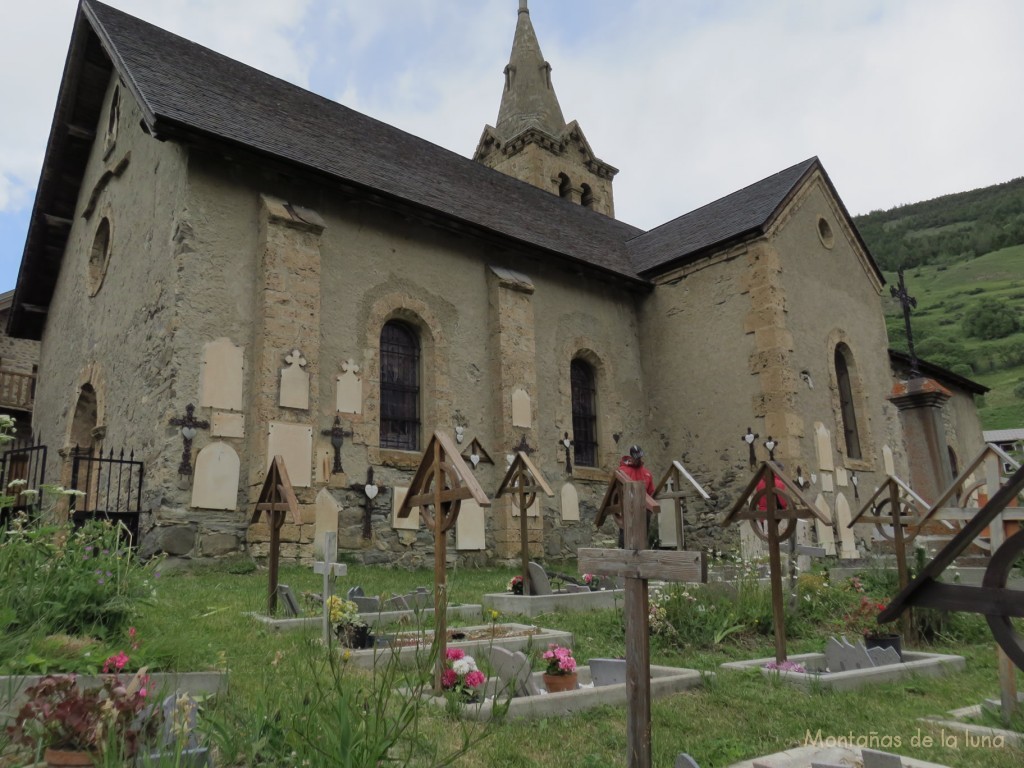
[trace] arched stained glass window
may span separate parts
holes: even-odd
[[[420,346],[417,331],[405,323],[393,320],[386,323],[381,332],[380,351],[380,447],[401,450],[419,450],[420,416]]]
[[[571,361],[571,384],[572,416],[575,465],[592,467],[597,466],[597,422],[596,399],[596,380],[594,369],[585,360],[575,359]]]

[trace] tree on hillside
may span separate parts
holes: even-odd
[[[1020,322],[1015,310],[1002,300],[995,299],[990,301],[976,303],[967,309],[964,315],[962,327],[965,335],[986,340],[1003,338],[1018,331],[1020,327]]]

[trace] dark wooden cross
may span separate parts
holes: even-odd
[[[904,277],[904,269],[901,265],[898,271],[898,285],[890,288],[892,297],[899,300],[903,311],[908,348],[910,359],[910,377],[916,377],[920,375],[918,360],[915,350],[911,322],[911,309],[917,307],[917,301],[915,297],[910,296],[906,289]]]
[[[379,485],[374,482],[374,470],[372,466],[367,467],[366,483],[363,485],[353,484],[348,487],[352,490],[361,491],[364,495],[364,512],[362,526],[362,537],[368,541],[372,537],[372,522],[373,500],[378,495],[381,490],[387,490],[387,486]]]
[[[531,455],[536,450],[528,445],[525,433],[520,436],[521,438],[519,444],[512,449],[517,452],[521,452]]]
[[[514,501],[520,510],[521,562],[524,595],[533,595],[529,574],[528,508],[534,503],[538,491],[545,493],[549,497],[553,497],[553,492],[542,475],[525,452],[519,451],[509,468],[498,489],[496,497],[508,494],[514,496]]]
[[[185,417],[172,417],[168,424],[179,427],[183,440],[183,449],[181,462],[178,469],[180,475],[192,475],[191,456],[192,442],[199,428],[208,429],[210,425],[209,420],[198,420],[194,419],[195,406],[190,402],[186,407]]]
[[[815,517],[830,526],[831,521],[812,503],[804,497],[800,488],[773,462],[765,462],[754,475],[722,522],[723,527],[735,521],[748,521],[757,534],[760,524],[766,525],[766,537],[768,542],[776,657],[778,664],[786,660],[785,618],[782,578],[781,543],[796,534],[797,520]],[[780,480],[781,488],[776,483],[776,478]],[[765,509],[760,508],[763,501]]]
[[[280,550],[280,532],[285,522],[285,516],[290,511],[294,524],[300,525],[298,503],[286,469],[283,457],[275,456],[271,463],[251,518],[250,524],[256,523],[264,512],[268,514],[271,537],[268,561],[268,615],[273,616],[276,611],[278,587],[278,577]]]
[[[764,446],[769,453],[769,462],[775,462],[774,452],[778,446],[778,442],[776,441],[769,435],[765,441]]]
[[[921,531],[922,521],[927,505],[911,488],[894,476],[888,476],[847,526],[852,529],[855,524],[874,524],[879,535],[893,543],[897,565],[899,590],[905,589],[909,583],[909,574],[906,548]],[[912,628],[911,615],[909,611],[902,616],[902,632],[909,642],[911,638]]]
[[[332,474],[336,474],[344,472],[341,460],[341,450],[345,437],[352,437],[353,433],[349,430],[344,430],[341,424],[339,412],[335,417],[332,427],[330,429],[322,430],[320,434],[331,437],[331,444],[334,450],[334,456],[332,470]]]
[[[685,552],[645,549],[647,542],[646,510],[657,503],[646,492],[644,482],[630,480],[623,472],[615,471],[595,522],[599,528],[610,513],[624,528],[625,549],[586,548],[578,550],[578,566],[581,572],[610,577],[625,577],[625,589],[627,728],[627,759],[629,768],[650,768],[652,763],[651,744],[651,719],[648,579],[670,581],[700,581],[704,572],[704,557],[702,552]]]
[[[710,496],[700,485],[679,461],[674,461],[661,480],[655,487],[654,498],[659,501],[663,499],[672,499],[674,503],[674,520],[676,540],[676,549],[680,551],[684,550],[683,519],[683,512],[682,499],[691,493],[687,488],[691,487],[697,491],[705,501],[710,500]]]
[[[750,467],[754,468],[757,464],[755,449],[755,442],[759,435],[758,433],[753,433],[749,426],[747,432],[741,439],[747,444],[749,456],[748,457]]]
[[[434,691],[439,694],[442,689],[441,679],[446,657],[447,634],[446,534],[456,523],[462,500],[472,498],[482,507],[488,507],[491,503],[471,471],[460,455],[453,439],[444,432],[436,431],[425,449],[418,468],[411,482],[406,496],[397,514],[398,518],[408,518],[414,508],[419,508],[425,525],[434,534],[434,579],[435,639],[437,646],[434,675]]]

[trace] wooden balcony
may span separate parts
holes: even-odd
[[[0,370],[0,408],[12,409],[32,412],[34,400],[35,382],[35,374]]]

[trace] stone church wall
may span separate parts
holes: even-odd
[[[121,86],[119,113],[113,121],[114,131],[107,130],[112,95],[119,84],[115,78],[110,84],[88,164],[40,350],[40,367],[33,426],[50,448],[47,478],[65,484],[71,480],[68,453],[75,445],[136,453],[151,474],[144,485],[143,510],[158,506],[161,495],[161,466],[172,463],[175,449],[180,457],[180,440],[162,425],[175,405],[176,372],[173,347],[176,324],[172,303],[176,292],[174,253],[178,236],[178,216],[184,203],[185,157],[175,144],[156,141],[139,130],[140,114]],[[109,251],[104,254],[98,232],[104,219],[109,223]]]

